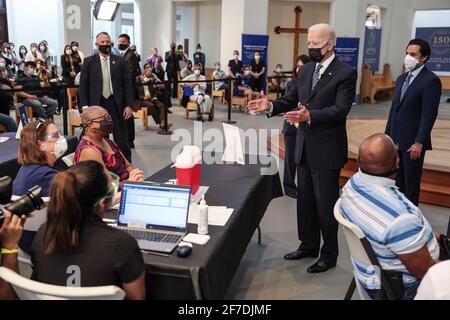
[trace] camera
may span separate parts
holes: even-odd
[[[12,193],[12,189],[11,185],[12,179],[9,177],[0,178],[0,204],[4,205],[5,204],[10,203],[4,207],[4,209],[16,215],[20,216],[24,215],[28,216],[29,215],[36,210],[44,209],[44,204],[43,200],[39,195],[41,191],[41,186],[35,186],[27,191],[27,193],[14,202],[9,203]],[[0,207],[0,228],[2,225],[4,220],[4,216],[5,212]]]

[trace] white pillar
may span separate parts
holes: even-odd
[[[223,69],[226,69],[227,64],[232,55],[234,49],[241,51],[242,43],[241,34],[254,34],[267,35],[268,21],[268,14],[269,0],[227,0],[222,2],[221,33],[221,48],[220,57]]]

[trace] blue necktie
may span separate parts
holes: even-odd
[[[311,89],[311,91],[313,91],[318,82],[320,78],[320,69],[324,66],[320,64],[318,64],[313,74],[312,84]]]
[[[410,73],[405,80],[402,86],[401,90],[401,94],[400,101],[402,100],[410,84],[410,81],[413,76],[411,73]]]

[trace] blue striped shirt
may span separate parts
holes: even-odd
[[[398,255],[411,253],[417,251],[426,244],[432,258],[437,261],[439,257],[439,246],[430,225],[419,209],[404,196],[395,185],[395,181],[387,178],[371,176],[358,171],[347,183],[343,188],[341,200],[341,213],[345,218],[359,227],[364,233],[371,245],[383,269],[399,271],[403,273],[403,283],[406,288],[417,284],[417,279],[410,273],[399,259]],[[352,258],[352,262],[356,277],[365,289],[380,289],[380,281],[375,272],[375,268]]]

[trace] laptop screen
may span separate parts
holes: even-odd
[[[122,188],[121,201],[119,213],[118,224],[122,226],[127,226],[129,222],[143,224],[149,229],[161,229],[179,231],[186,231],[190,196],[190,188],[176,185],[164,185],[143,183],[131,182],[124,182]]]

